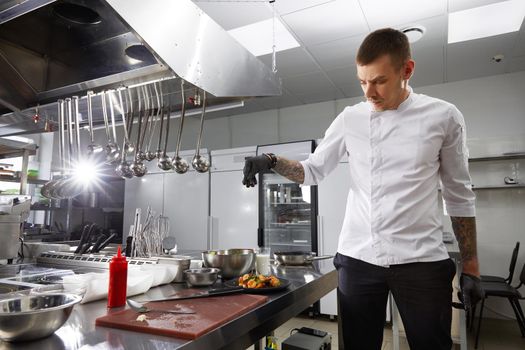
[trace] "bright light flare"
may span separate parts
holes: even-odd
[[[73,165],[73,176],[75,180],[80,184],[84,186],[88,186],[88,185],[96,183],[99,179],[100,176],[98,164],[89,161],[83,160]]]

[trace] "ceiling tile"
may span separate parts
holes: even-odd
[[[517,37],[515,46],[513,52],[513,56],[525,56],[525,25],[522,24],[522,28]]]
[[[318,5],[329,2],[334,1],[334,0],[284,0],[274,2],[276,11],[282,15],[286,14]]]
[[[518,56],[520,57],[515,57],[511,59],[508,65],[508,69],[507,72],[514,72],[521,71],[525,70],[525,56]]]
[[[359,5],[356,0],[336,0],[324,4],[282,16],[283,21],[287,24],[295,35],[304,45],[311,45],[338,39],[368,32],[369,29],[363,16]]]
[[[448,20],[448,15],[445,14],[443,15],[423,19],[415,20],[398,25],[396,28],[400,30],[411,26],[420,25],[425,28],[425,33],[423,37],[418,41],[411,44],[412,47],[419,46],[425,43],[431,41],[433,42],[442,41],[438,44],[442,45],[447,40]]]
[[[502,54],[509,58],[514,43],[516,39],[517,32],[458,43],[450,44],[447,47],[446,68],[446,77],[447,81],[455,81],[505,73],[505,62],[495,63],[490,59],[497,54]]]
[[[290,94],[284,92],[282,96],[266,97],[260,97],[255,100],[260,106],[266,109],[275,109],[288,107],[301,104],[303,102],[296,97]]]
[[[449,13],[460,11],[477,7],[479,7],[502,1],[503,0],[456,0],[452,1],[449,1],[448,8]]]
[[[192,0],[198,6],[209,16],[223,28],[229,30],[264,20],[272,17],[273,13],[271,8],[266,2],[262,2],[222,1],[218,1]]]
[[[284,86],[290,93],[295,95],[300,94],[306,94],[318,91],[329,90],[333,90],[334,86],[328,78],[320,72],[287,78],[285,78],[282,81]]]
[[[372,30],[385,27],[393,27],[398,25],[445,14],[447,11],[447,0],[398,0],[394,1],[376,0],[361,0],[360,3],[367,22]]]
[[[335,68],[346,67],[354,63],[356,54],[359,47],[366,35],[358,35],[332,41],[317,45],[307,46],[307,49],[324,70],[330,70]]]
[[[347,97],[362,97],[364,100],[364,94],[362,89],[358,82],[356,80],[356,82],[349,85],[343,86],[340,87],[346,98]]]
[[[306,74],[320,71],[319,67],[305,50],[303,47],[282,51],[276,53],[276,63],[278,71],[277,75],[281,77],[287,77]],[[260,60],[265,63],[268,67],[272,68],[272,54],[260,56]]]
[[[412,49],[412,56],[416,63],[414,75],[410,81],[410,85],[416,87],[421,86],[439,84],[444,82],[444,48],[441,40],[440,42],[430,43],[422,45],[414,45]]]
[[[346,86],[354,82],[359,86],[359,84],[357,84],[358,80],[356,76],[356,65],[344,67],[325,71],[325,72],[330,79],[337,87]]]

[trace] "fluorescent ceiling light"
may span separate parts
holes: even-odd
[[[230,30],[227,32],[255,56],[259,56],[272,53],[273,41],[273,19],[272,18]],[[275,39],[276,51],[281,51],[301,46],[299,44],[283,25],[280,20],[276,18],[275,21]]]
[[[448,23],[448,44],[453,43],[482,38],[518,31],[520,28],[525,15],[525,1],[521,0],[509,0],[466,10],[450,13]]]

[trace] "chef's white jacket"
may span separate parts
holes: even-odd
[[[364,102],[345,108],[328,128],[322,141],[308,159],[302,162],[305,174],[304,185],[313,185],[318,183],[333,170],[344,155],[348,155],[348,175],[350,183],[345,216],[338,243],[338,253],[380,266],[417,262],[439,261],[449,257],[442,239],[442,217],[438,205],[438,190],[440,182],[445,209],[449,216],[470,217],[475,216],[475,199],[468,170],[468,154],[463,116],[455,106],[442,100],[411,92],[406,100],[395,110],[376,112],[370,103]]]

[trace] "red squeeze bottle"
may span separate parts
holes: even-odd
[[[109,276],[108,297],[108,301],[107,308],[120,307],[126,304],[127,276],[127,270],[128,264],[125,256],[122,256],[121,251],[121,247],[119,244],[118,248],[117,255],[113,257],[109,264]]]

